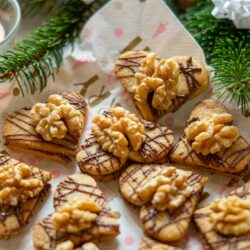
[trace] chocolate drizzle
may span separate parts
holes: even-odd
[[[138,152],[139,155],[137,156],[130,157],[133,161],[137,162],[141,162],[148,163],[155,162],[163,158],[169,152],[173,145],[173,141],[174,139],[173,135],[173,131],[168,128],[155,123],[149,122],[142,120],[142,122],[145,126],[146,134],[146,139],[144,143],[142,145]]]
[[[123,55],[118,58],[118,62],[116,63],[116,67],[118,67],[117,72],[116,70],[117,75],[116,76],[118,79],[134,77],[134,74],[139,71],[139,69],[141,65],[141,61],[147,56],[146,52],[142,51],[135,51],[136,54],[133,56],[125,56]],[[125,74],[125,75],[121,73],[124,68],[125,70],[125,68],[129,70],[132,73],[130,74]]]
[[[94,184],[96,185],[91,185],[77,182],[77,181],[70,177],[67,177],[66,179],[59,184],[56,190],[54,197],[54,208],[56,209],[60,206],[61,206],[70,199],[68,197],[71,195],[77,195],[77,193],[79,193],[87,195],[93,200],[98,203],[101,207],[103,207],[107,206],[107,202],[104,197],[101,191],[98,187],[96,183]]]
[[[189,95],[193,94],[197,89],[200,85],[199,81],[195,78],[194,74],[197,73],[201,73],[202,71],[202,69],[198,67],[194,67],[192,57],[191,57],[187,60],[186,64],[186,68],[182,63],[179,63],[180,72],[184,75],[186,80],[189,91]]]
[[[122,166],[119,159],[111,154],[107,152],[103,151],[101,147],[97,141],[94,135],[91,134],[84,142],[81,146],[81,155],[83,155],[78,161],[79,166],[82,172],[94,175],[107,175],[115,172],[119,170]]]
[[[144,165],[142,164],[133,164],[122,172],[122,173],[119,180],[120,188],[122,192],[124,197],[132,203],[134,204],[141,205],[142,199],[136,192],[136,191],[140,186],[143,180],[149,176],[151,177],[155,176],[155,173],[165,165],[153,164]],[[126,186],[126,191],[129,187],[129,196],[127,196],[127,191],[125,192],[122,191],[125,184]],[[141,175],[144,177],[140,178],[140,176]]]
[[[84,98],[82,98],[82,96],[74,92],[64,91],[63,91],[59,93],[64,99],[68,100],[70,104],[75,106],[77,110],[81,110],[80,111],[85,118],[87,111],[87,104]]]

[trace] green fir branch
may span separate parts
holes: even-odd
[[[53,17],[48,20],[39,28],[29,34],[29,38],[21,41],[15,45],[15,46],[12,50],[8,50],[5,54],[0,55],[0,82],[4,82],[8,80],[15,80],[24,96],[24,92],[33,94],[38,90],[41,92],[47,85],[48,79],[50,76],[54,77],[54,65],[58,70],[63,60],[63,48],[68,45],[73,43],[78,36],[83,25],[94,12],[103,4],[108,0],[98,0],[93,4],[87,5],[78,0],[71,0],[71,1],[63,5],[60,11]]]
[[[245,115],[249,115],[250,107],[250,34],[232,39],[229,37],[225,38],[221,38],[217,40],[215,48],[212,54],[211,65],[213,66],[215,74],[215,80],[213,81],[215,88],[215,92],[218,98],[222,100],[228,100],[230,101],[234,99]]]
[[[226,19],[218,19],[212,16],[211,12],[214,6],[210,0],[199,0],[194,7],[189,8],[184,14],[179,17],[185,26],[205,51],[208,62],[209,62],[217,39],[223,37],[230,35],[235,33],[236,29],[232,23],[232,22]]]
[[[212,16],[213,3],[209,0],[199,0],[194,7],[190,8],[181,17],[182,22],[194,37],[204,50],[207,61],[214,69],[215,77],[213,83],[215,87],[215,93],[217,97],[219,97],[222,102],[235,100],[238,106],[245,115],[249,114],[249,109],[250,95],[249,91],[250,87],[250,30],[238,30],[231,21],[226,19],[218,19]]]

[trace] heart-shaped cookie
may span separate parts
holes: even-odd
[[[120,158],[108,151],[103,149],[101,145],[94,134],[92,134],[85,140],[77,154],[76,158],[79,166],[82,172],[88,174],[92,176],[98,180],[109,180],[114,178],[120,174],[122,168],[129,159],[134,162],[149,163],[161,161],[163,158],[166,163],[166,155],[168,154],[172,147],[174,139],[173,133],[168,127],[157,124],[143,120],[137,118],[145,130],[145,140],[141,144],[139,150],[134,150],[130,148],[130,144],[128,147],[129,153],[125,158]],[[102,115],[102,120],[107,118],[113,120],[113,115],[112,110],[103,112],[105,113]],[[109,136],[108,133],[106,128],[104,136]],[[110,147],[116,148],[117,144],[114,143]],[[119,108],[124,112],[128,112],[123,109]],[[113,130],[117,133],[117,129],[117,128]],[[126,142],[125,144],[127,145],[130,143]],[[108,141],[108,137],[106,141],[104,142]]]
[[[30,198],[23,202],[19,202],[14,205],[0,203],[0,239],[7,239],[15,237],[29,221],[29,219],[42,202],[50,190],[51,184],[50,186],[49,182],[53,176],[48,172],[35,167],[24,164],[23,165],[30,168],[32,172],[31,176],[35,181],[39,180],[43,183],[43,187],[34,197]],[[2,176],[2,169],[7,166],[10,166],[10,168],[14,168],[20,164],[23,164],[7,155],[0,154],[0,171],[1,171],[0,175]],[[0,188],[1,194],[4,190],[0,180]],[[6,203],[7,197],[2,201]],[[5,179],[5,181],[12,181],[9,179]],[[14,195],[13,198],[17,198]]]
[[[171,152],[170,156],[173,162],[186,165],[203,167],[213,169],[219,171],[233,174],[234,173],[241,173],[243,174],[249,171],[250,153],[250,145],[241,135],[234,141],[230,147],[224,148],[217,152],[204,155],[201,153],[197,153],[192,147],[192,142],[189,141],[187,137],[188,127],[189,127],[196,123],[197,125],[202,126],[202,120],[206,113],[209,118],[215,115],[221,116],[225,114],[230,117],[230,115],[225,107],[216,100],[212,99],[206,99],[196,104],[193,109],[188,120],[187,125],[182,136],[179,139]],[[218,124],[218,126],[227,126],[227,128],[231,128],[232,121],[224,124]],[[226,139],[230,138],[230,134],[226,135]],[[204,147],[210,143],[208,142],[204,143]],[[202,132],[207,132],[203,130]]]
[[[80,201],[84,197],[96,205],[99,209],[96,218],[89,227],[74,232],[64,231],[57,229],[53,221],[54,215],[49,215],[39,222],[33,229],[33,241],[36,250],[50,250],[55,249],[57,245],[65,241],[73,241],[75,248],[83,243],[91,241],[96,242],[116,237],[119,233],[118,217],[112,212],[106,199],[93,178],[84,174],[75,174],[68,177],[58,185],[54,195],[54,207],[56,212],[55,214],[61,211],[72,201]]]
[[[86,121],[87,111],[87,104],[82,96],[74,92],[63,91],[59,93],[59,97],[60,96],[79,112],[79,110],[83,118],[83,124],[77,133],[73,134],[67,132],[64,138],[60,139],[54,138],[50,141],[44,140],[42,136],[36,131],[36,127],[32,121],[31,110],[30,108],[23,108],[9,115],[6,119],[3,128],[3,136],[6,145],[14,150],[19,151],[30,153],[41,156],[54,160],[62,162],[70,161],[70,158],[74,158],[76,154],[78,148],[78,144]]]
[[[115,75],[121,83],[126,91],[130,94],[136,106],[145,120],[154,121],[158,119],[167,112],[171,112],[177,109],[187,101],[197,96],[207,88],[209,81],[209,72],[204,65],[199,63],[191,57],[185,56],[177,56],[167,59],[158,59],[155,53],[143,51],[127,51],[118,57],[115,66]]]
[[[245,233],[236,235],[225,235],[217,231],[212,222],[211,217],[216,211],[221,212],[220,209],[212,210],[210,204],[199,208],[195,210],[194,216],[194,220],[197,226],[200,231],[205,244],[208,249],[218,250],[241,249],[250,249],[250,235],[249,230]],[[229,219],[227,224],[223,229],[230,229],[229,227],[233,226],[236,230],[240,230],[245,229],[246,226],[249,228],[249,222],[247,222],[249,216],[244,218],[244,214],[243,210],[241,215],[236,212],[241,211],[237,206],[238,200],[232,210],[229,207],[228,212],[233,212],[224,217]],[[231,192],[226,198],[239,198],[249,202],[250,198],[250,182],[247,182],[242,186]],[[236,224],[238,223],[245,222],[247,223],[247,225],[243,225]],[[233,219],[235,218],[239,218],[239,221]],[[250,205],[248,205],[248,215]],[[221,218],[223,216],[219,215]],[[231,216],[231,221],[229,220]],[[224,206],[221,206],[222,209]],[[223,219],[220,220],[223,221]]]
[[[142,206],[140,212],[140,217],[144,230],[152,237],[163,242],[170,242],[178,240],[182,238],[186,232],[195,208],[202,193],[204,186],[208,179],[198,174],[165,165],[159,165],[153,164],[149,165],[137,164],[133,164],[124,170],[120,177],[120,188],[122,196],[131,203],[137,206]]]

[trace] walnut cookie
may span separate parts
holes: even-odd
[[[40,250],[52,250],[61,248],[65,245],[70,249],[74,249],[87,242],[98,242],[116,237],[119,233],[119,228],[118,219],[115,213],[111,209],[106,199],[93,178],[87,175],[81,174],[74,174],[66,178],[58,185],[54,194],[54,203],[55,213],[49,215],[40,221],[33,229],[33,241],[35,249]]]
[[[238,128],[232,125],[233,119],[231,114],[229,114],[225,107],[216,100],[212,99],[206,99],[196,104],[193,109],[187,122],[187,124],[183,134],[178,141],[171,152],[170,157],[173,162],[186,165],[210,168],[223,172],[234,174],[237,173],[244,174],[249,171],[250,153],[250,148],[249,144],[239,133]]]
[[[173,133],[169,128],[150,122],[145,121],[140,119],[135,115],[124,109],[119,107],[115,107],[103,112],[103,113],[94,117],[92,123],[92,133],[83,143],[76,157],[78,164],[82,172],[90,175],[99,180],[108,180],[113,179],[118,176],[128,160],[145,163],[156,162],[160,160],[166,156],[172,148],[173,140]]]
[[[147,164],[133,164],[122,172],[119,180],[121,195],[133,205],[140,206],[140,216],[141,222],[146,233],[156,240],[164,242],[170,242],[180,240],[185,234],[196,206],[201,195],[204,187],[207,181],[207,178],[191,172],[178,169],[167,165]]]
[[[194,220],[201,233],[205,243],[209,249],[219,250],[242,249],[250,249],[250,220],[249,222],[250,214],[250,182],[247,182],[242,186],[231,192],[227,197],[218,199],[210,204],[201,207],[196,210],[194,214]]]
[[[209,83],[209,72],[207,68],[199,63],[191,57],[183,56],[177,56],[167,59],[159,59],[155,53],[153,53],[142,51],[128,51],[119,56],[115,65],[115,72],[116,76],[120,81],[124,88],[131,96],[136,106],[139,110],[145,120],[151,121],[155,121],[166,113],[175,111],[177,109],[187,101],[197,96],[207,88]]]
[[[31,216],[36,210],[49,192],[51,186],[49,183],[52,177],[50,173],[33,166],[29,166],[12,158],[7,155],[0,154],[0,228],[0,239],[9,239],[16,236],[28,222]]]
[[[3,128],[3,137],[7,146],[14,150],[30,153],[62,162],[67,162],[76,156],[79,141],[86,121],[87,111],[87,106],[84,98],[80,95],[74,92],[63,91],[58,94],[49,96],[47,103],[38,103],[33,106],[32,109],[24,108],[17,111],[9,115],[6,119]]]

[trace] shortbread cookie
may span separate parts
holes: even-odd
[[[78,146],[78,143],[85,124],[87,112],[87,108],[85,100],[78,93],[62,91],[59,95],[54,95],[50,96],[47,103],[39,103],[33,106],[33,109],[25,108],[19,110],[9,115],[6,119],[3,128],[3,137],[5,140],[5,144],[12,149],[37,155],[64,162],[69,161],[71,157],[75,157]],[[55,100],[49,100],[53,97],[56,97]],[[54,116],[51,115],[53,112]]]
[[[206,89],[209,83],[209,72],[207,68],[199,63],[191,57],[183,56],[177,56],[167,59],[160,59],[153,53],[142,51],[129,51],[119,56],[116,62],[115,69],[116,78],[118,78],[125,89],[131,96],[137,107],[145,120],[152,121],[156,120],[166,113],[174,111],[187,101],[197,96]]]
[[[0,228],[0,239],[9,239],[15,237],[29,221],[29,219],[42,202],[49,191],[51,186],[49,183],[52,177],[50,173],[33,166],[29,166],[14,159],[6,155],[0,154]]]
[[[152,178],[156,176],[159,170],[161,170],[166,165],[154,164],[132,164],[127,168],[123,171],[119,179],[120,190],[123,197],[131,203],[137,206],[141,206],[146,203],[145,202],[137,193],[136,191],[144,180],[149,177]]]
[[[102,149],[100,145],[97,141],[95,136],[91,134],[84,142],[81,146],[81,147],[76,157],[78,164],[82,172],[93,176],[103,176],[111,174],[116,172],[121,168],[122,164],[120,160],[112,154],[107,152],[103,150]]]
[[[167,127],[155,123],[149,122],[142,120],[143,125],[144,124],[146,132],[146,139],[139,150],[137,151],[132,151],[129,156],[129,159],[135,162],[144,163],[151,163],[161,161],[169,152],[172,148],[174,140],[174,138],[173,131]]]
[[[197,209],[194,214],[194,220],[199,229],[200,230],[204,240],[207,245],[208,249],[221,250],[231,250],[250,249],[250,225],[249,221],[250,217],[250,182],[247,183],[237,189],[229,194],[226,198],[218,199],[211,204],[202,207]]]
[[[250,154],[250,147],[248,142],[241,136],[239,134],[238,128],[232,125],[232,117],[228,112],[225,107],[216,100],[210,99],[206,99],[196,104],[190,116],[183,134],[173,149],[170,156],[173,162],[193,166],[197,166],[211,168],[222,172],[233,173],[243,173],[249,170]]]
[[[175,247],[159,242],[152,239],[144,235],[140,242],[139,249],[137,250],[180,250],[180,248]]]
[[[138,119],[135,115],[121,108],[113,108],[100,115],[98,115],[93,119],[92,134],[85,140],[76,156],[77,161],[80,168],[83,173],[86,173],[98,179],[111,179],[101,177],[113,177],[115,172],[117,175],[128,159],[129,160],[146,163],[155,162],[164,159],[172,147],[174,138],[173,133],[169,128],[143,120]]]
[[[131,203],[138,206],[142,206],[140,213],[140,217],[144,230],[152,237],[163,242],[169,242],[176,241],[182,238],[186,232],[191,218],[203,190],[204,186],[207,181],[207,178],[189,171],[180,170],[170,166],[164,165],[144,165],[134,164],[125,169],[120,178],[120,188],[122,196]]]
[[[36,250],[50,250],[55,249],[57,245],[68,240],[73,242],[75,247],[77,247],[85,242],[93,241],[95,242],[113,238],[119,234],[119,229],[118,218],[111,210],[106,199],[93,178],[87,175],[81,174],[76,174],[68,177],[58,185],[54,195],[54,203],[55,213],[46,217],[35,226],[33,230],[33,241]],[[69,214],[66,220],[62,220],[62,216],[65,212]],[[78,218],[73,216],[78,216],[77,214],[82,215]]]

